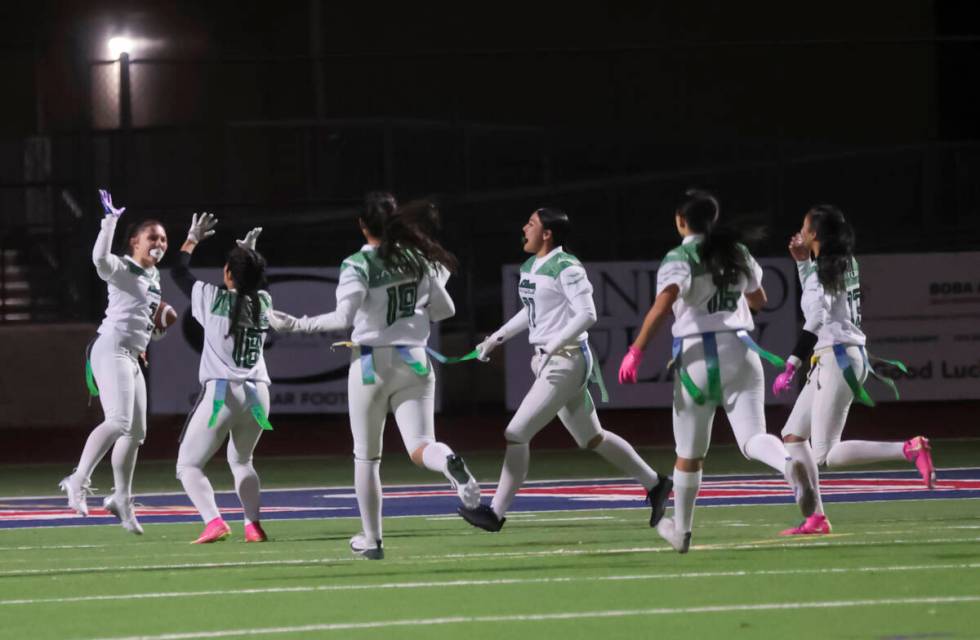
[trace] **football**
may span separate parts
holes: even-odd
[[[158,339],[162,338],[167,329],[176,322],[178,315],[175,309],[165,301],[161,300],[159,305],[153,317],[154,327],[152,334],[152,339]]]

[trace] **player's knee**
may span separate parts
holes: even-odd
[[[504,439],[508,445],[513,445],[528,444],[529,440],[523,432],[519,430],[506,429],[504,433]]]
[[[704,458],[687,458],[678,456],[675,465],[675,469],[684,472],[693,472],[702,471]]]
[[[410,452],[409,456],[411,460],[416,466],[420,467],[424,467],[424,451],[428,444],[429,443],[424,443],[415,448]]]
[[[594,449],[599,446],[602,442],[604,438],[604,433],[599,433],[586,442],[584,446],[580,444],[580,448],[590,449],[590,450]]]

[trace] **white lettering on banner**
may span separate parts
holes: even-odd
[[[598,262],[585,264],[594,292],[599,321],[589,332],[591,344],[600,362],[610,398],[607,408],[671,407],[673,396],[673,374],[667,371],[671,341],[669,326],[664,326],[648,346],[636,385],[618,385],[617,378],[620,361],[631,343],[655,297],[658,262]],[[769,300],[766,308],[755,316],[756,329],[754,336],[761,346],[784,357],[792,350],[797,334],[798,283],[794,263],[787,259],[759,259],[764,271],[763,281]],[[532,353],[524,333],[506,343],[506,403],[509,410],[516,410],[533,381],[529,364]],[[521,308],[518,297],[519,265],[505,265],[502,270],[504,318],[510,318]],[[767,383],[767,403],[788,403],[796,400],[793,393],[776,398],[772,395]],[[766,363],[768,381],[774,374],[772,368]]]
[[[347,375],[350,358],[350,349],[330,347],[332,343],[349,339],[349,332],[314,334],[280,334],[270,331],[264,349],[264,356],[272,382],[270,416],[279,413],[347,413]],[[184,414],[193,407],[199,392],[198,371],[203,330],[190,314],[190,302],[177,287],[168,270],[160,270],[164,297],[179,314],[179,321],[169,329],[165,338],[150,345],[149,358],[150,411],[154,414]],[[297,316],[322,314],[334,310],[338,268],[271,268],[266,272],[274,308]],[[204,282],[220,283],[222,278],[220,269],[194,269],[195,276]],[[439,344],[438,324],[433,324],[430,345],[437,349]],[[438,409],[440,393],[436,393],[436,405]]]
[[[868,336],[868,349],[872,355],[904,361],[909,370],[907,375],[888,365],[879,365],[878,371],[895,379],[903,400],[980,399],[980,259],[980,252],[956,253],[875,255],[859,256],[863,298],[862,303],[863,327]],[[876,401],[893,401],[895,396],[882,385],[870,381],[866,387]]]

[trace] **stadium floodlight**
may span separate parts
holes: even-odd
[[[130,38],[119,36],[109,39],[107,44],[110,54],[111,59],[118,59],[123,53],[127,54],[131,53],[133,46],[133,42]]]

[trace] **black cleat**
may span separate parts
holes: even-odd
[[[673,486],[672,477],[660,476],[658,484],[647,492],[647,499],[651,507],[650,527],[655,527],[664,515],[667,501]]]
[[[476,507],[471,509],[464,506],[458,507],[457,512],[460,516],[470,524],[474,526],[490,532],[498,532],[503,526],[507,518],[501,518],[496,515],[490,506],[482,503]]]

